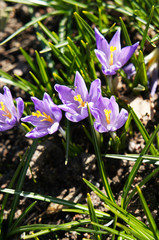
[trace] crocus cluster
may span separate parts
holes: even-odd
[[[65,86],[60,85],[56,84],[55,89],[58,93],[61,100],[63,104],[58,106],[67,113],[65,115],[68,120],[73,122],[77,122],[88,117],[88,113],[87,104],[89,107],[91,112],[95,119],[94,126],[96,130],[100,132],[104,132],[115,131],[123,126],[126,121],[128,117],[128,111],[122,108],[119,114],[119,107],[113,95],[110,99],[102,96],[101,91],[101,82],[98,78],[91,83],[89,94],[86,87],[85,82],[81,75],[77,71],[75,78],[74,86],[74,90]]]
[[[30,97],[34,104],[35,111],[31,115],[21,118],[24,110],[24,101],[20,98],[16,98],[17,105],[17,109],[15,108],[10,90],[6,87],[4,87],[4,95],[0,93],[0,131],[4,131],[10,129],[19,123],[20,118],[24,122],[31,123],[35,128],[26,134],[26,137],[33,138],[39,138],[49,134],[52,134],[60,129],[60,122],[62,118],[62,111],[64,111],[67,119],[73,122],[78,122],[88,117],[88,106],[94,118],[94,127],[99,132],[113,132],[122,127],[128,118],[128,112],[124,109],[119,110],[118,104],[113,95],[110,99],[102,96],[101,85],[100,79],[96,79],[91,83],[89,91],[88,90],[84,80],[80,73],[76,72],[73,89],[63,85],[56,84],[55,87],[62,104],[56,105],[48,94],[45,92],[42,100],[40,100],[35,97]],[[95,34],[97,46],[95,53],[102,65],[102,70],[105,75],[114,75],[118,69],[122,67],[130,58],[138,46],[138,42],[133,45],[125,47],[121,49],[120,36],[120,28],[114,35],[109,44],[100,32],[95,27]]]

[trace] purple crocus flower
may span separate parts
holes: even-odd
[[[32,102],[33,101],[36,112],[32,112],[32,115],[27,116],[21,119],[24,122],[28,122],[35,126],[35,128],[31,131],[26,134],[26,137],[33,138],[39,138],[49,134],[53,134],[55,132],[59,129],[59,123],[62,117],[62,113],[58,106],[55,104],[53,102],[50,96],[46,93],[44,93],[44,95],[43,100],[40,100],[35,97],[31,97]]]
[[[22,99],[20,97],[16,99],[17,106],[17,110],[15,107],[11,93],[8,87],[6,86],[3,87],[4,93],[5,94],[1,94],[0,92],[0,132],[8,130],[12,128],[16,125],[18,125],[20,119],[23,113],[24,109],[24,103]]]
[[[76,72],[74,84],[74,89],[69,87],[57,84],[55,85],[55,89],[58,93],[61,100],[63,104],[58,106],[67,113],[65,115],[67,119],[73,122],[78,122],[88,117],[87,103],[88,103],[90,110],[99,98],[101,95],[101,83],[99,79],[94,80],[91,84],[89,94],[84,80],[82,77],[79,72]]]
[[[127,110],[123,109],[122,108],[119,114],[119,107],[116,101],[114,96],[110,96],[112,97],[109,99],[105,97],[100,97],[96,105],[96,108],[93,108],[91,112],[95,119],[94,126],[97,131],[102,133],[103,132],[113,132],[122,127],[126,121],[128,117],[128,113]]]
[[[120,29],[118,29],[116,33],[114,35],[109,44],[102,34],[95,28],[95,33],[97,49],[95,49],[95,53],[98,59],[102,65],[102,72],[106,75],[112,75],[116,74],[116,71],[126,64],[126,63],[130,58],[135,51],[138,46],[139,43],[138,42],[131,46],[127,46],[121,49],[120,36]]]

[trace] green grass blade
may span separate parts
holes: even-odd
[[[40,57],[39,53],[36,51],[35,50],[37,62],[39,67],[41,77],[43,84],[47,90],[50,95],[52,96],[53,92],[53,90],[51,84],[49,80],[49,76],[48,76],[46,63],[43,57]]]
[[[38,0],[4,0],[7,2],[11,2],[23,4],[34,6],[49,7],[50,5],[48,1]]]
[[[4,82],[4,83],[12,85],[20,88],[24,90],[25,91],[29,91],[30,87],[29,89],[29,86],[28,86],[22,82],[21,81],[17,81],[17,79],[16,79],[7,73],[6,73],[2,70],[0,68],[0,74],[1,78],[0,76],[0,81]]]
[[[107,204],[106,207],[107,209],[113,213],[118,217],[122,219],[128,226],[129,224],[130,230],[131,231],[132,229],[134,233],[133,235],[138,238],[136,239],[145,240],[154,240],[154,237],[152,232],[146,225],[131,214],[126,211],[126,210],[119,206],[115,203],[110,200],[105,196],[101,195],[103,196],[98,196]],[[118,223],[115,224],[118,225]]]
[[[138,129],[142,135],[146,143],[148,142],[149,138],[150,138],[148,133],[147,131],[137,116],[133,109],[134,108],[129,107],[131,115],[132,115],[132,117],[134,120],[138,128]],[[156,155],[158,151],[157,150],[153,144],[151,144],[150,149],[150,151],[152,155]]]
[[[153,16],[154,10],[154,6],[152,6],[150,14],[147,22],[145,30],[143,36],[140,46],[140,50],[143,51],[144,46],[146,39],[146,37],[148,32],[149,26]]]
[[[67,12],[62,10],[57,11],[59,10],[55,11],[54,11],[50,13],[46,14],[34,19],[27,23],[23,26],[8,37],[3,41],[0,44],[1,45],[2,45],[9,41],[19,34],[20,33],[22,32],[31,26],[35,25],[34,24],[47,18],[50,16],[60,15],[63,14],[67,14]]]
[[[132,184],[138,170],[141,164],[143,159],[142,160],[142,156],[146,154],[151,145],[151,144],[153,141],[156,135],[159,130],[159,124],[156,129],[154,131],[152,135],[141,152],[141,153],[134,166],[133,167],[133,168],[124,186],[122,197],[121,203],[123,208],[125,208],[125,204],[127,196]]]
[[[34,231],[40,231],[38,232],[33,234],[27,235],[24,236],[23,239],[28,239],[39,236],[52,232],[64,230],[62,231],[71,231],[71,229],[73,229],[81,225],[88,224],[90,223],[90,221],[89,219],[85,219],[85,220],[74,221],[58,225],[44,224],[35,224],[31,225],[21,226],[18,228],[12,231],[8,236],[11,236],[17,233],[20,233]]]
[[[27,153],[27,154],[24,155],[24,160],[25,162],[22,170],[18,179],[17,186],[16,184],[16,189],[17,191],[21,191],[24,181],[28,167],[33,154],[36,148],[38,140],[36,138],[33,142],[33,143]],[[11,227],[13,219],[17,205],[19,200],[19,196],[17,195],[15,195],[11,206],[11,211],[9,216],[8,223],[9,227]]]
[[[54,37],[53,33],[45,26],[40,22],[38,22],[39,25],[44,32],[47,36],[49,38],[52,40],[53,44],[58,44],[58,40]]]
[[[76,12],[75,11],[74,15],[80,30],[81,30],[83,38],[84,37],[86,41],[87,42],[91,42],[92,38],[95,42],[95,35],[93,30],[85,20]]]
[[[0,192],[6,193],[23,197],[25,197],[37,200],[48,202],[54,202],[52,203],[63,205],[70,208],[78,209],[83,210],[88,212],[88,207],[84,205],[61,199],[46,195],[39,194],[32,192],[19,191],[12,189],[5,188],[5,189],[0,188]],[[103,217],[109,220],[113,219],[112,218],[108,213],[102,212],[98,210],[95,210],[97,216],[99,217]]]
[[[140,186],[136,186],[140,199],[141,203],[148,221],[151,229],[153,233],[156,240],[158,240],[159,238],[159,232],[157,228],[157,226],[154,220],[149,208],[143,195],[140,188],[138,187]]]
[[[93,222],[92,223],[91,221],[92,225],[99,227],[101,229],[105,230],[110,233],[113,234],[118,235],[116,236],[124,237],[124,239],[131,240],[136,240],[136,238],[132,236],[116,230],[106,226]]]
[[[10,230],[10,232],[14,231],[14,228],[15,230],[18,225],[19,225],[26,215],[30,212],[37,202],[36,200],[35,202],[31,203],[22,213],[18,218],[11,227]]]
[[[119,16],[120,21],[124,36],[125,41],[127,46],[131,46],[132,44],[130,39],[129,34],[127,30],[126,26],[122,18],[120,17]],[[131,58],[132,61],[135,66],[136,66],[136,63],[137,59],[134,53]]]
[[[80,1],[70,0],[62,0],[63,2],[71,4],[77,6],[81,8],[87,8],[87,5],[83,3],[78,2]]]
[[[23,55],[31,68],[34,72],[34,74],[35,72],[37,76],[40,77],[39,70],[38,68],[31,57],[30,56],[23,48],[20,48],[20,50]]]
[[[6,204],[9,196],[8,192],[7,194],[5,194],[4,198],[1,205],[0,218],[0,240],[4,240],[2,238],[2,231],[3,215],[5,207]],[[23,158],[22,160],[19,164],[10,182],[8,186],[8,188],[12,188],[22,168],[24,163],[24,162]]]
[[[66,55],[60,52],[60,50],[52,44],[50,42],[49,44],[52,50],[54,55],[55,55],[56,59],[57,57],[61,63],[66,66],[69,67],[71,66],[72,62],[67,56],[66,58]]]
[[[87,194],[87,201],[90,217],[91,221],[97,223],[98,223],[98,219],[97,219],[93,205],[91,199],[90,194]],[[100,235],[95,233],[94,236],[96,240],[101,240],[101,236]],[[94,225],[93,227],[95,231],[99,231],[101,229],[99,227]]]
[[[144,58],[142,51],[140,51],[139,54],[137,64],[138,69],[134,80],[133,83],[133,87],[137,87],[139,85],[145,86],[144,87],[147,92],[148,88],[148,81],[146,68]]]

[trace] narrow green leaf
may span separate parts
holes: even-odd
[[[118,236],[124,237],[124,239],[131,240],[136,240],[136,238],[132,236],[128,235],[124,233],[111,228],[94,222],[90,222],[93,223],[91,224],[105,230],[110,233],[113,234],[117,235]]]
[[[138,129],[142,135],[146,143],[148,142],[149,138],[150,138],[148,133],[147,131],[137,116],[133,109],[133,107],[132,109],[129,105],[130,112],[135,122],[137,127],[138,127]],[[153,144],[151,144],[150,149],[150,151],[152,155],[156,155],[158,151],[157,150]]]
[[[86,16],[92,23],[97,24],[99,20],[99,18],[92,13],[88,11],[82,11],[82,13],[86,15]]]
[[[157,228],[157,226],[154,220],[149,208],[143,195],[140,188],[138,187],[140,186],[136,186],[140,199],[142,205],[146,216],[147,216],[148,221],[150,225],[150,227],[153,233],[156,240],[158,240],[159,238],[159,232]]]
[[[127,46],[131,46],[132,44],[130,39],[129,34],[127,30],[126,25],[124,23],[123,19],[120,17],[119,17],[122,28],[124,35],[124,36],[126,43]],[[137,59],[134,53],[131,58],[132,61],[135,66],[136,66],[136,63]]]
[[[89,194],[87,194],[87,201],[90,217],[90,218],[92,222],[98,223],[98,219],[97,219],[93,205]],[[94,235],[96,240],[101,240],[101,236],[100,235],[95,233]],[[95,231],[99,231],[101,229],[99,227],[94,225],[95,226],[93,226]]]
[[[22,170],[18,179],[17,186],[16,184],[16,189],[17,191],[21,191],[24,181],[26,174],[29,164],[29,163],[36,148],[38,140],[36,138],[33,142],[33,143],[30,148],[26,154],[24,154],[23,158],[25,162]],[[13,220],[13,219],[16,209],[19,199],[19,196],[17,195],[15,195],[11,206],[11,211],[9,216],[8,223],[9,227],[11,227]]]
[[[54,57],[57,57],[62,64],[68,67],[70,67],[72,63],[70,59],[66,57],[66,55],[60,52],[61,51],[52,44],[50,42],[49,44],[52,50],[54,55],[56,56]]]
[[[156,135],[159,130],[159,124],[156,129],[154,131],[152,135],[141,152],[141,153],[134,166],[133,167],[133,168],[130,174],[129,175],[127,180],[124,186],[122,197],[121,204],[124,209],[125,206],[126,198],[127,198],[129,190],[130,190],[132,184],[138,170],[142,162],[142,156],[146,154],[151,145],[151,144],[153,141]]]
[[[61,0],[64,2],[77,6],[83,8],[87,8],[87,5],[83,3],[78,2],[80,1],[70,0]]]
[[[11,2],[23,4],[35,6],[42,6],[49,7],[50,6],[49,2],[41,0],[4,0],[7,2]]]
[[[19,164],[10,182],[8,186],[10,188],[12,188],[22,168],[24,163],[24,159],[22,159]],[[3,215],[4,211],[8,198],[9,194],[8,193],[6,194],[5,195],[1,205],[0,218],[0,232],[1,234],[3,219]]]
[[[88,207],[84,205],[61,199],[46,195],[43,195],[32,192],[18,191],[13,189],[3,188],[5,189],[0,188],[0,192],[11,194],[19,196],[33,199],[48,202],[52,202],[56,204],[64,205],[64,206],[72,208],[77,209],[83,210],[88,212]],[[98,210],[95,210],[97,217],[104,217],[108,219],[112,219],[112,218],[108,213],[102,212]]]
[[[11,85],[16,86],[24,90],[25,91],[26,91],[30,90],[29,86],[28,86],[22,82],[21,81],[17,81],[17,79],[16,79],[7,73],[0,69],[0,77],[1,75],[0,80],[1,81],[7,84]]]
[[[149,26],[153,16],[154,10],[154,6],[152,6],[149,16],[146,26],[142,40],[140,46],[140,50],[143,51],[144,43],[145,45],[146,37],[148,32]]]
[[[27,61],[29,65],[32,69],[34,72],[35,74],[36,72],[36,75],[40,77],[39,70],[37,66],[36,65],[33,60],[27,52],[21,47],[20,50],[23,55]]]
[[[49,94],[52,95],[53,91],[51,84],[49,80],[49,76],[48,75],[46,63],[43,57],[40,57],[39,53],[36,51],[35,50],[36,56],[36,57],[39,68],[42,81]]]
[[[67,231],[71,231],[71,229],[75,229],[74,228],[84,224],[89,224],[90,222],[89,218],[84,220],[74,221],[58,225],[44,224],[35,224],[31,225],[21,226],[14,230],[9,234],[7,235],[10,236],[17,234],[15,233],[20,233],[34,231],[39,231],[39,232],[32,234],[28,235],[24,235],[23,238],[24,239],[28,239],[39,236],[52,232],[57,231],[62,231],[60,230]]]
[[[2,45],[9,41],[19,34],[20,33],[22,32],[31,26],[40,21],[44,20],[44,19],[49,17],[50,16],[60,15],[62,14],[66,14],[68,13],[62,10],[57,11],[59,10],[55,11],[54,11],[50,13],[46,14],[34,19],[27,23],[22,27],[16,31],[8,37],[3,41],[0,44],[1,45]]]
[[[126,211],[126,210],[119,206],[115,203],[110,200],[105,196],[104,198],[102,194],[101,196],[98,196],[107,204],[106,207],[107,209],[113,213],[118,217],[122,219],[129,227],[130,225],[130,231],[134,230],[133,231],[134,238],[135,237],[137,237],[137,239],[144,240],[154,240],[154,237],[152,232],[146,225],[131,214]],[[118,223],[117,224],[118,226]]]
[[[133,82],[133,87],[137,87],[137,85],[141,85],[140,84],[145,87],[146,90],[148,90],[148,81],[146,68],[144,58],[142,51],[140,51],[139,54],[137,62],[137,68],[138,68],[135,78]]]
[[[49,38],[52,40],[53,44],[58,44],[58,40],[55,38],[53,33],[44,25],[40,22],[38,22],[39,25],[44,32],[48,37]]]
[[[78,25],[81,31],[84,38],[85,38],[86,42],[90,42],[92,38],[95,42],[95,37],[93,29],[89,26],[87,22],[76,12],[75,11],[74,15]]]
[[[15,230],[18,225],[19,225],[26,215],[30,212],[37,202],[36,200],[35,202],[31,203],[22,213],[15,221],[14,223],[11,227],[9,231],[10,232],[12,232],[12,229],[14,232],[14,228]]]

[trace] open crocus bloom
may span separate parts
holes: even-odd
[[[44,95],[43,100],[40,100],[35,97],[31,97],[32,102],[33,101],[35,109],[36,112],[32,112],[32,115],[27,116],[21,119],[24,122],[28,122],[37,127],[34,128],[34,129],[26,134],[26,137],[33,138],[39,138],[49,134],[53,134],[55,132],[59,129],[59,123],[62,117],[62,113],[61,111],[56,104],[54,104],[50,96],[46,93],[44,93]]]
[[[120,29],[118,29],[116,33],[114,35],[109,44],[102,34],[95,28],[95,33],[97,49],[95,49],[95,53],[98,59],[102,65],[102,72],[106,75],[112,75],[116,74],[116,71],[125,65],[135,51],[138,46],[139,43],[138,42],[131,46],[127,46],[121,49],[120,36]]]
[[[91,84],[89,94],[84,80],[78,71],[76,74],[74,84],[74,91],[73,89],[66,86],[61,85],[57,84],[55,85],[55,89],[58,93],[61,100],[63,104],[58,106],[67,113],[65,114],[67,119],[73,122],[78,122],[87,117],[88,117],[87,103],[89,106],[90,110],[99,98],[101,95],[101,83],[99,79],[94,80]]]
[[[11,93],[8,87],[6,86],[3,87],[4,93],[5,94],[1,94],[0,92],[0,131],[4,131],[8,130],[12,128],[19,123],[19,121],[23,113],[24,109],[24,103],[22,99],[20,97],[16,99],[17,106],[17,110],[15,107]]]
[[[127,110],[123,109],[122,108],[119,114],[119,107],[116,101],[114,96],[110,96],[112,97],[109,99],[105,97],[100,97],[96,105],[96,108],[93,108],[91,112],[95,119],[94,126],[97,131],[102,133],[103,132],[109,132],[109,131],[113,132],[122,127],[125,123],[128,117],[128,113]]]

